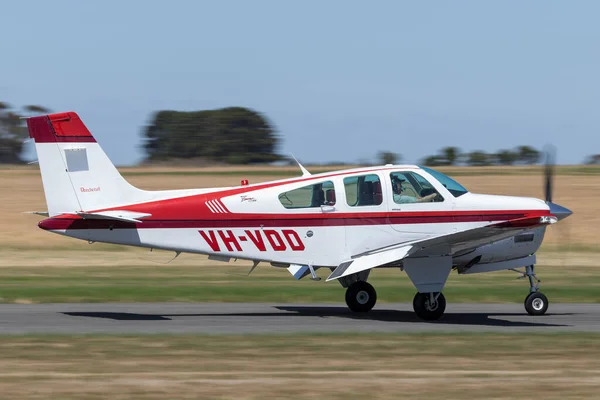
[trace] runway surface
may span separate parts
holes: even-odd
[[[460,331],[519,332],[537,331],[546,332],[571,331],[600,332],[600,304],[551,304],[547,315],[540,317],[531,317],[526,314],[522,305],[459,304],[449,305],[442,320],[431,323],[422,322],[414,315],[410,304],[383,304],[366,314],[354,314],[341,304],[305,304],[299,305],[254,303],[111,303],[107,304],[0,304],[0,334],[31,334],[48,333],[77,334],[102,333],[119,334],[181,333],[234,334],[257,333],[330,332],[420,332]]]

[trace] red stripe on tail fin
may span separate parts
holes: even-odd
[[[56,139],[53,128],[48,118],[45,114],[44,116],[34,117],[27,119],[27,124],[30,138],[34,139],[36,143],[52,142],[56,142]]]
[[[90,132],[75,112],[64,112],[35,117],[27,119],[27,123],[30,137],[34,139],[36,143],[69,142],[97,142]]]

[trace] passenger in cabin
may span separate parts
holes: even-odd
[[[402,193],[402,182],[406,182],[405,180],[396,176],[392,175],[391,179],[392,181],[393,195],[393,199],[395,203],[400,204],[412,203],[431,202],[437,196],[437,192],[428,195],[423,197],[415,197],[408,195]]]

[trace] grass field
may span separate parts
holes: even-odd
[[[288,302],[343,301],[343,289],[337,284],[304,280],[296,282],[286,271],[267,266],[261,267],[250,277],[240,277],[227,273],[246,273],[250,267],[247,263],[223,264],[210,262],[201,256],[185,254],[167,265],[150,262],[148,258],[161,262],[170,259],[172,254],[149,254],[147,250],[83,242],[51,234],[36,227],[39,217],[21,213],[25,211],[46,209],[40,176],[36,167],[14,167],[0,169],[0,199],[2,203],[0,233],[0,302],[106,301],[269,301]],[[595,167],[560,167],[556,181],[555,201],[574,210],[574,216],[549,229],[541,254],[539,268],[543,289],[552,301],[599,302],[600,270],[595,258],[600,254],[600,215],[597,211],[600,197],[600,175]],[[183,168],[150,167],[124,169],[124,173],[133,184],[146,189],[164,189],[237,185],[242,178],[255,182],[281,178],[285,174],[298,174],[295,168],[266,169],[259,167],[248,168],[245,174],[234,168]],[[542,181],[539,168],[516,167],[512,169],[488,168],[484,169],[456,168],[448,171],[474,192],[542,197]],[[445,291],[449,301],[521,302],[527,290],[527,284],[510,271],[459,277],[453,274]],[[380,301],[410,301],[415,291],[407,278],[396,270],[376,270],[371,277],[378,290]]]
[[[0,336],[0,398],[37,399],[261,399],[265,398],[326,399],[370,398],[378,399],[471,398],[528,399],[596,398],[600,387],[600,335],[588,334],[375,334],[200,336],[195,335],[95,336]],[[284,270],[262,265],[248,278],[233,274],[246,273],[251,265],[245,262],[227,264],[215,263],[202,256],[184,254],[166,266],[172,254],[101,244],[90,244],[45,232],[37,228],[38,217],[21,213],[32,210],[46,210],[39,171],[34,167],[0,168],[0,302],[25,303],[50,302],[164,301],[343,302],[344,289],[335,282],[296,281]],[[596,260],[600,252],[600,218],[597,211],[600,192],[600,170],[592,168],[564,167],[558,170],[555,201],[574,210],[574,216],[550,230],[539,258],[538,275],[551,302],[599,302],[600,268]],[[125,176],[135,185],[149,190],[237,185],[241,178],[256,182],[298,175],[295,168],[268,169],[263,167],[248,168],[243,174],[234,168],[186,168],[153,167],[123,169]],[[452,274],[444,292],[449,302],[522,302],[529,286],[511,271],[463,276]],[[448,171],[474,192],[542,197],[542,183],[539,168],[452,169]],[[375,270],[370,280],[378,290],[379,303],[411,300],[415,290],[406,275],[396,270]]]
[[[0,366],[0,397],[20,399],[198,399],[260,399],[267,398],[328,399],[368,398],[379,399],[419,399],[424,398],[469,399],[489,398],[500,399],[595,399],[600,388],[600,335],[588,334],[555,335],[435,334],[377,334],[254,336],[86,336],[2,337],[0,344],[2,359]]]

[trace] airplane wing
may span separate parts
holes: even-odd
[[[405,258],[421,256],[454,254],[460,251],[474,248],[508,238],[526,230],[541,226],[552,224],[558,221],[557,217],[549,216],[542,217],[527,217],[489,225],[482,227],[463,231],[440,235],[418,240],[401,243],[354,256],[352,259],[343,262],[328,276],[327,281],[337,279],[373,268],[400,261]]]

